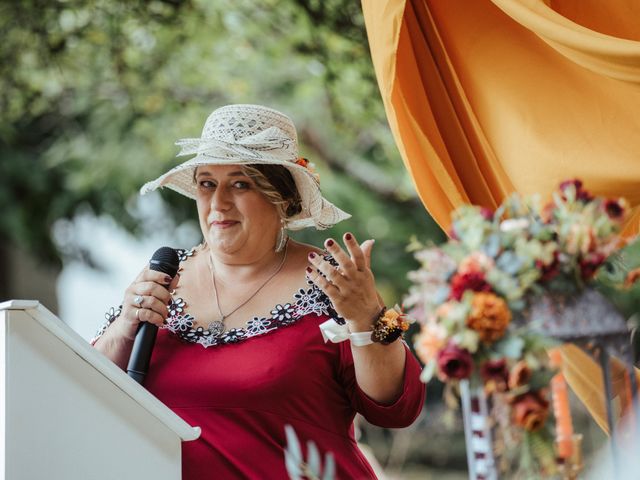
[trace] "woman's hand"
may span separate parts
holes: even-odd
[[[169,275],[145,267],[130,286],[126,289],[123,301],[123,308],[120,318],[120,326],[122,335],[133,340],[140,322],[148,322],[161,327],[165,322],[168,315],[167,306],[171,299],[170,291],[176,287],[179,280],[179,274],[172,279]]]
[[[337,313],[348,321],[351,332],[362,331],[369,331],[383,306],[376,289],[374,276],[370,268],[370,258],[374,240],[368,240],[359,245],[353,234],[345,233],[344,240],[348,253],[343,250],[334,240],[328,238],[325,242],[325,247],[339,265],[335,267],[325,260],[319,254],[312,252],[308,256],[311,267],[307,267],[307,277],[323,291],[330,299]]]

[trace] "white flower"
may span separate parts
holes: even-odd
[[[422,265],[422,267],[430,273],[437,276],[446,277],[448,274],[456,269],[456,262],[442,250],[438,248],[431,248],[422,250],[415,253],[415,257]]]
[[[530,223],[528,219],[521,218],[519,219],[509,219],[505,220],[500,223],[500,230],[503,232],[509,232],[521,230],[525,229],[529,227]]]

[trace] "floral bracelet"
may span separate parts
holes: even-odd
[[[371,339],[373,342],[380,343],[384,345],[388,345],[400,337],[408,330],[411,320],[408,316],[403,313],[400,307],[396,306],[395,308],[389,308],[383,307],[380,313],[373,324],[373,331],[371,334]]]

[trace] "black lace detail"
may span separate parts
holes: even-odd
[[[295,308],[289,303],[283,305],[277,304],[274,309],[270,312],[273,320],[280,323],[285,324],[289,324],[294,320]]]
[[[312,282],[307,280],[308,288],[300,288],[293,296],[292,303],[278,304],[271,310],[270,317],[252,317],[243,328],[233,328],[218,335],[213,335],[211,331],[201,326],[196,327],[195,318],[186,312],[187,306],[186,302],[180,297],[172,298],[167,307],[169,314],[166,325],[162,328],[168,329],[182,340],[191,343],[198,343],[206,347],[235,343],[293,324],[308,314],[325,315],[334,319],[337,323],[344,324],[345,322],[335,311],[328,297]],[[116,309],[111,308],[105,315],[107,322],[101,326],[91,343],[94,343],[104,332],[108,327],[121,313],[122,305]],[[181,262],[185,261],[196,253],[195,248],[190,250],[177,250]],[[322,257],[336,267],[338,265],[332,256],[326,254]]]
[[[186,306],[185,301],[181,298],[174,299],[172,298],[167,308],[169,312],[169,317],[175,317],[179,316],[183,313]]]
[[[247,334],[245,330],[240,328],[239,329],[233,328],[227,331],[226,331],[221,335],[220,340],[223,343],[236,343],[246,338],[247,338]]]
[[[104,334],[107,329],[120,315],[122,311],[122,305],[116,307],[111,307],[105,314],[105,321],[99,328],[90,341],[91,344],[93,344]]]
[[[186,261],[189,257],[193,256],[197,247],[194,247],[188,250],[186,249],[176,249],[176,253],[178,254],[179,261],[182,262]]]

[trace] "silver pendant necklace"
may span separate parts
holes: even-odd
[[[211,252],[209,252],[209,266],[213,288],[215,294],[216,306],[220,316],[220,320],[215,320],[209,323],[207,329],[215,337],[222,335],[226,329],[225,324],[225,320],[246,304],[258,294],[282,269],[286,260],[288,251],[288,242],[287,240],[284,250],[284,254],[282,259],[276,270],[247,298],[230,312],[226,314],[223,313],[220,306],[219,297],[215,278],[215,274]]]

